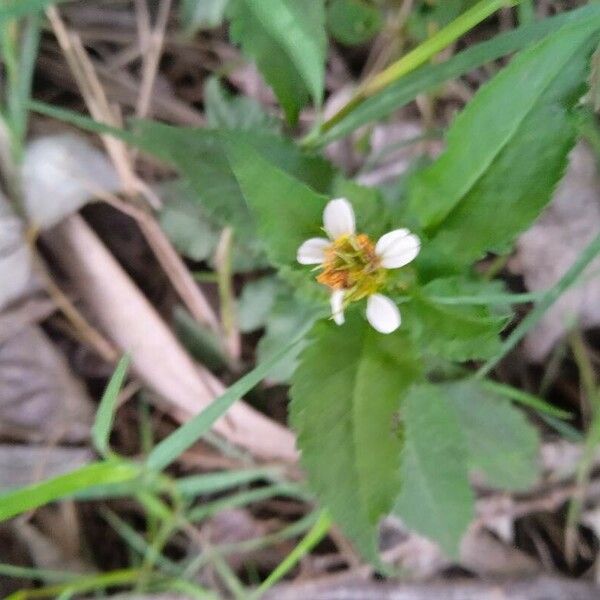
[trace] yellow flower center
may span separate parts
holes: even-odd
[[[346,302],[357,301],[378,291],[385,283],[387,272],[381,265],[380,260],[375,251],[375,245],[366,234],[343,236],[335,240],[326,250],[322,271],[317,277],[318,282],[334,290],[346,290]]]

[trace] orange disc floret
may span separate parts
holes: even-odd
[[[368,235],[364,234],[360,234],[356,236],[356,244],[363,255],[363,259],[366,264],[373,263],[377,261],[377,256],[375,252],[375,244],[371,240]]]
[[[336,239],[325,251],[325,255],[321,273],[316,277],[318,282],[334,290],[345,290],[358,299],[373,293],[383,285],[385,278],[385,270],[381,269],[380,262],[375,250],[375,245],[366,233],[357,235],[345,236]]]
[[[326,268],[322,273],[317,276],[317,281],[322,284],[337,290],[346,289],[348,286],[348,271],[337,270],[333,268]]]

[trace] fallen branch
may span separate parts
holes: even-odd
[[[45,234],[43,238],[55,254],[60,265],[69,278],[90,314],[111,341],[124,352],[130,352],[134,369],[139,378],[165,400],[174,418],[184,421],[205,408],[224,391],[224,387],[210,372],[194,363],[152,306],[120,266],[98,237],[79,215],[73,215]],[[240,401],[215,425],[215,431],[232,443],[248,451],[258,459],[269,460],[274,459],[292,462],[296,460],[293,434],[287,429]]]

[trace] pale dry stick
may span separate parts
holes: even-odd
[[[77,83],[92,117],[99,122],[115,127],[120,127],[121,123],[115,118],[93,66],[78,36],[74,33],[68,31],[56,7],[52,6],[45,11],[71,71]],[[131,195],[141,191],[138,178],[133,171],[128,157],[126,145],[122,141],[107,135],[100,135],[105,147],[121,179],[124,189]]]
[[[101,358],[110,363],[116,363],[120,355],[114,346],[99,332],[91,325],[87,321],[71,301],[55,283],[39,253],[38,254],[32,246],[31,251],[33,266],[36,273],[44,283],[45,288],[54,304],[65,316],[69,320],[81,337],[83,341],[87,342],[98,354]]]
[[[134,371],[144,383],[166,401],[172,415],[178,420],[185,421],[205,408],[226,389],[209,371],[193,362],[150,303],[135,285],[95,233],[79,215],[72,215],[44,235],[44,239],[54,252],[63,270],[76,287],[83,300],[95,316],[100,326],[121,350],[131,352]],[[294,436],[289,430],[240,401],[232,406],[226,417],[218,421],[213,430],[233,444],[247,450],[260,460],[279,460],[293,464],[297,458]]]
[[[232,283],[231,257],[233,234],[233,229],[227,226],[223,231],[220,238],[215,255],[215,261],[218,278],[218,282],[221,310],[221,320],[226,339],[227,350],[230,356],[236,361],[240,359],[241,355],[241,341],[239,329],[237,325],[235,299]]]
[[[106,71],[112,73],[113,73],[125,68],[133,62],[139,59],[141,55],[140,43],[132,43],[121,50],[107,57],[104,62]]]
[[[195,320],[207,326],[215,333],[220,333],[219,322],[212,308],[203,294],[198,293],[198,287],[182,260],[155,219],[146,210],[120,200],[116,195],[100,190],[95,190],[94,195],[131,217],[135,220],[163,269],[167,274],[172,284]]]
[[[156,25],[153,30],[148,31],[149,21],[146,0],[136,0],[136,8],[141,17],[140,22],[141,41],[144,48],[142,70],[142,77],[136,112],[136,117],[141,118],[148,116],[151,105],[152,92],[157,75],[159,63],[163,48],[165,34],[169,16],[172,0],[160,0]]]

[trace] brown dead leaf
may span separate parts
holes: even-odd
[[[7,489],[21,487],[77,469],[92,461],[94,455],[89,449],[83,448],[33,446],[0,444],[0,492],[6,491]]]
[[[28,289],[32,276],[31,259],[29,250],[25,242],[23,228],[21,221],[12,211],[7,200],[0,191],[0,310],[23,295]]]
[[[511,264],[512,270],[523,275],[527,288],[533,291],[548,289],[553,286],[575,261],[579,255],[600,229],[600,185],[594,153],[583,143],[575,147],[570,157],[570,165],[552,203],[531,229],[522,235],[517,244],[517,253]],[[526,340],[525,349],[529,357],[536,362],[542,361],[561,337],[565,334],[570,324],[577,321],[584,329],[600,325],[600,257],[590,265],[584,276],[585,283],[580,283],[564,294],[546,314],[539,324],[529,334]]]
[[[0,435],[12,439],[24,439],[37,442],[62,440],[78,442],[87,440],[94,413],[93,405],[82,384],[73,377],[64,358],[39,327],[30,326],[0,343]]]

